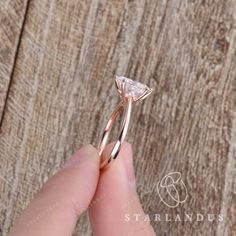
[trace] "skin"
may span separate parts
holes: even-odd
[[[136,190],[132,154],[132,149],[130,143],[124,143],[116,160],[107,168],[101,171],[99,169],[99,157],[97,149],[90,145],[85,146],[76,152],[67,162],[64,168],[57,173],[47,181],[18,219],[10,232],[9,236],[56,236],[67,236],[72,235],[79,216],[87,210],[94,235],[101,236],[143,235],[152,236],[155,234],[149,222],[144,220],[145,214],[140,203]],[[112,146],[108,146],[105,151],[104,156],[108,153]],[[133,216],[138,214],[139,218],[138,222]]]

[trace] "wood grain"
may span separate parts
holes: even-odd
[[[96,145],[106,121],[118,101],[113,84],[114,74],[121,74],[148,84],[155,89],[153,96],[134,106],[128,139],[133,144],[138,190],[146,213],[153,217],[155,213],[165,217],[167,213],[172,220],[178,214],[204,214],[204,221],[151,221],[157,235],[204,235],[231,236],[235,234],[236,192],[236,13],[236,2],[232,0],[199,1],[151,0],[144,1],[72,0],[31,0],[29,4],[26,19],[23,27],[7,99],[4,104],[4,114],[1,126],[0,143],[1,177],[0,175],[1,213],[0,218],[2,235],[6,235],[15,219],[45,181],[63,165],[66,158],[82,145],[88,143]],[[176,171],[180,172],[187,188],[188,200],[176,208],[169,208],[160,200],[155,187],[164,175]],[[92,235],[91,231],[85,214],[79,222],[75,235]],[[222,215],[224,220],[207,221],[207,214]],[[6,27],[5,22],[0,19],[0,32]],[[1,63],[8,64],[0,53]],[[14,37],[20,34],[15,32]]]

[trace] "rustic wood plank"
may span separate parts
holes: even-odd
[[[134,107],[128,138],[133,144],[134,149],[138,188],[146,212],[152,217],[157,213],[163,218],[167,213],[172,221],[151,222],[158,235],[233,235],[235,231],[236,187],[235,129],[236,53],[236,4],[234,0],[219,1],[156,1],[152,0],[124,1],[93,0],[89,1],[41,0],[32,0],[30,4],[20,46],[0,134],[1,181],[0,186],[2,207],[0,216],[2,231],[7,232],[16,217],[44,182],[63,165],[65,158],[85,143],[97,144],[104,124],[118,101],[112,82],[115,73],[125,75],[151,85],[155,89],[154,94],[141,104]],[[161,202],[156,190],[156,186],[163,176],[174,171],[180,172],[187,188],[188,200],[176,208],[169,208]],[[202,221],[173,221],[177,214],[183,215],[190,212],[195,217],[198,212],[206,218]],[[84,235],[92,235],[85,215],[80,221],[75,234]],[[215,220],[211,221],[206,220],[207,214],[223,215],[224,221]]]
[[[7,97],[8,89],[9,89],[16,57],[18,47],[20,43],[20,38],[22,30],[27,9],[27,5],[28,1],[26,0],[15,0],[11,1],[0,1],[0,38],[1,42],[0,47],[0,122],[1,124],[2,115]]]

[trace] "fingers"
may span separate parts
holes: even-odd
[[[10,236],[43,236],[41,235],[47,236],[51,235],[64,236],[71,235],[75,226],[77,218],[80,214],[86,210],[95,192],[99,176],[99,158],[97,150],[90,145],[88,145],[77,152],[69,161],[64,169],[60,171],[47,182],[39,193],[38,193],[19,219],[10,234]]]
[[[124,143],[118,157],[108,168],[101,172],[97,189],[95,195],[89,208],[89,215],[93,230],[96,236],[107,236],[114,235],[112,236],[143,235],[150,236],[155,234],[149,222],[143,220],[145,216],[135,188],[135,177],[133,168],[132,153],[131,145],[127,143]],[[140,221],[136,221],[133,216],[138,213]],[[111,150],[111,146],[107,148]],[[110,151],[106,150],[107,154]]]

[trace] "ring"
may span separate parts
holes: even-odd
[[[100,169],[107,167],[113,160],[115,160],[119,153],[123,142],[127,133],[130,120],[132,106],[133,102],[144,99],[154,90],[141,83],[122,76],[116,76],[115,80],[115,84],[119,95],[120,95],[121,100],[120,102],[113,112],[105,128],[102,136],[98,146],[99,154],[101,158]],[[118,138],[113,147],[109,155],[108,156],[102,155],[108,140],[109,135],[117,119],[123,113],[123,119],[118,137]]]

